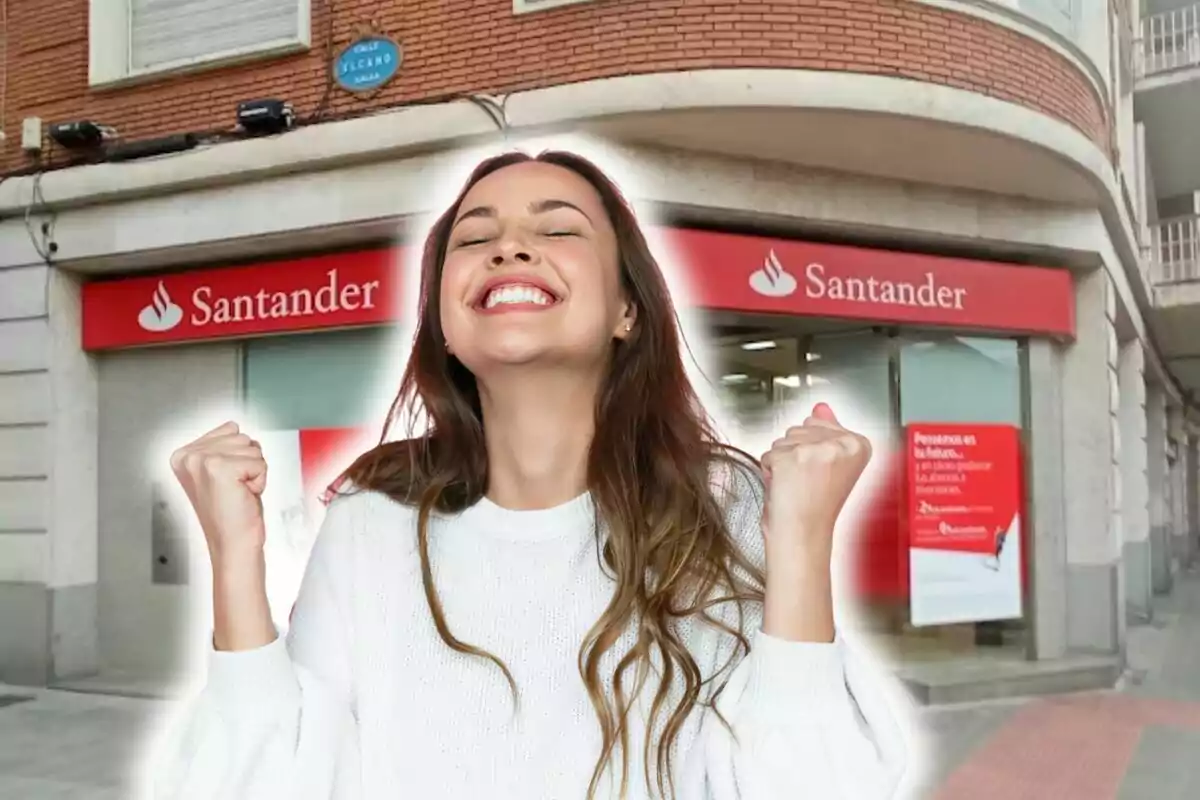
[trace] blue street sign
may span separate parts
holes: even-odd
[[[399,72],[402,61],[402,49],[398,43],[384,36],[372,35],[358,39],[342,51],[335,60],[333,67],[336,80],[346,90],[356,92],[374,91],[387,83]]]

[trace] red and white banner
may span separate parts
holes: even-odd
[[[319,256],[227,268],[196,270],[167,275],[91,282],[83,286],[82,337],[85,351],[157,344],[381,324],[394,321],[398,315],[396,285],[400,275],[400,249],[382,249]]]
[[[1022,492],[1019,430],[1012,425],[984,424],[924,423],[907,426],[907,461],[911,623],[916,626],[1020,618],[1022,611],[1023,559],[1022,536]]]
[[[933,325],[1070,337],[1075,330],[1072,278],[1068,271],[691,229],[660,230],[684,273],[699,307],[722,310]],[[90,282],[83,287],[83,348],[96,350],[388,323],[398,319],[402,249],[392,248],[268,262],[251,265]]]
[[[699,306],[712,309],[936,325],[1071,337],[1075,328],[1072,278],[1068,271],[855,247],[693,230],[671,230],[667,237],[688,269]]]

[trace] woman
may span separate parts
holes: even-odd
[[[669,292],[630,210],[600,169],[573,154],[503,155],[479,165],[454,205],[434,224],[424,251],[419,328],[391,420],[406,408],[425,412],[428,432],[377,447],[353,463],[337,489],[307,569],[286,642],[278,637],[266,603],[260,497],[268,474],[259,447],[230,422],[175,452],[171,462],[205,530],[213,565],[215,627],[207,686],[168,758],[159,798],[493,798],[500,800],[666,797],[705,800],[891,796],[901,771],[903,749],[878,687],[865,679],[834,631],[829,563],[835,519],[870,457],[867,440],[843,429],[824,405],[774,444],[758,471],[753,460],[716,441],[685,375]]]

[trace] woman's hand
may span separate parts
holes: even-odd
[[[207,541],[213,568],[214,647],[219,650],[249,650],[270,644],[277,636],[266,593],[264,552],[265,528],[262,500],[267,478],[267,466],[258,443],[239,431],[237,424],[228,422],[173,453],[170,460],[174,472],[193,506]]]
[[[766,542],[767,578],[764,630],[768,635],[795,641],[831,641],[834,637],[830,564],[835,523],[850,494],[871,459],[871,445],[865,437],[842,427],[829,407],[822,402],[800,426],[790,428],[761,459],[767,486],[763,525]]]
[[[838,516],[871,458],[871,445],[865,437],[842,427],[830,407],[821,402],[801,425],[790,428],[761,458],[768,487],[764,520],[769,546],[827,552],[831,550],[833,530]]]
[[[267,467],[260,446],[230,421],[174,452],[169,462],[196,513],[214,561],[243,554],[252,556],[261,552],[265,542],[265,529],[261,496],[266,487]]]

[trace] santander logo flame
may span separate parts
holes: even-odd
[[[151,304],[143,308],[138,316],[138,324],[143,329],[152,332],[164,332],[173,329],[182,321],[184,313],[182,308],[173,302],[166,289],[164,283],[160,281],[152,297]]]
[[[762,268],[752,273],[749,280],[750,285],[753,290],[762,295],[772,297],[785,297],[795,292],[798,286],[797,279],[785,270],[772,248],[769,253]]]

